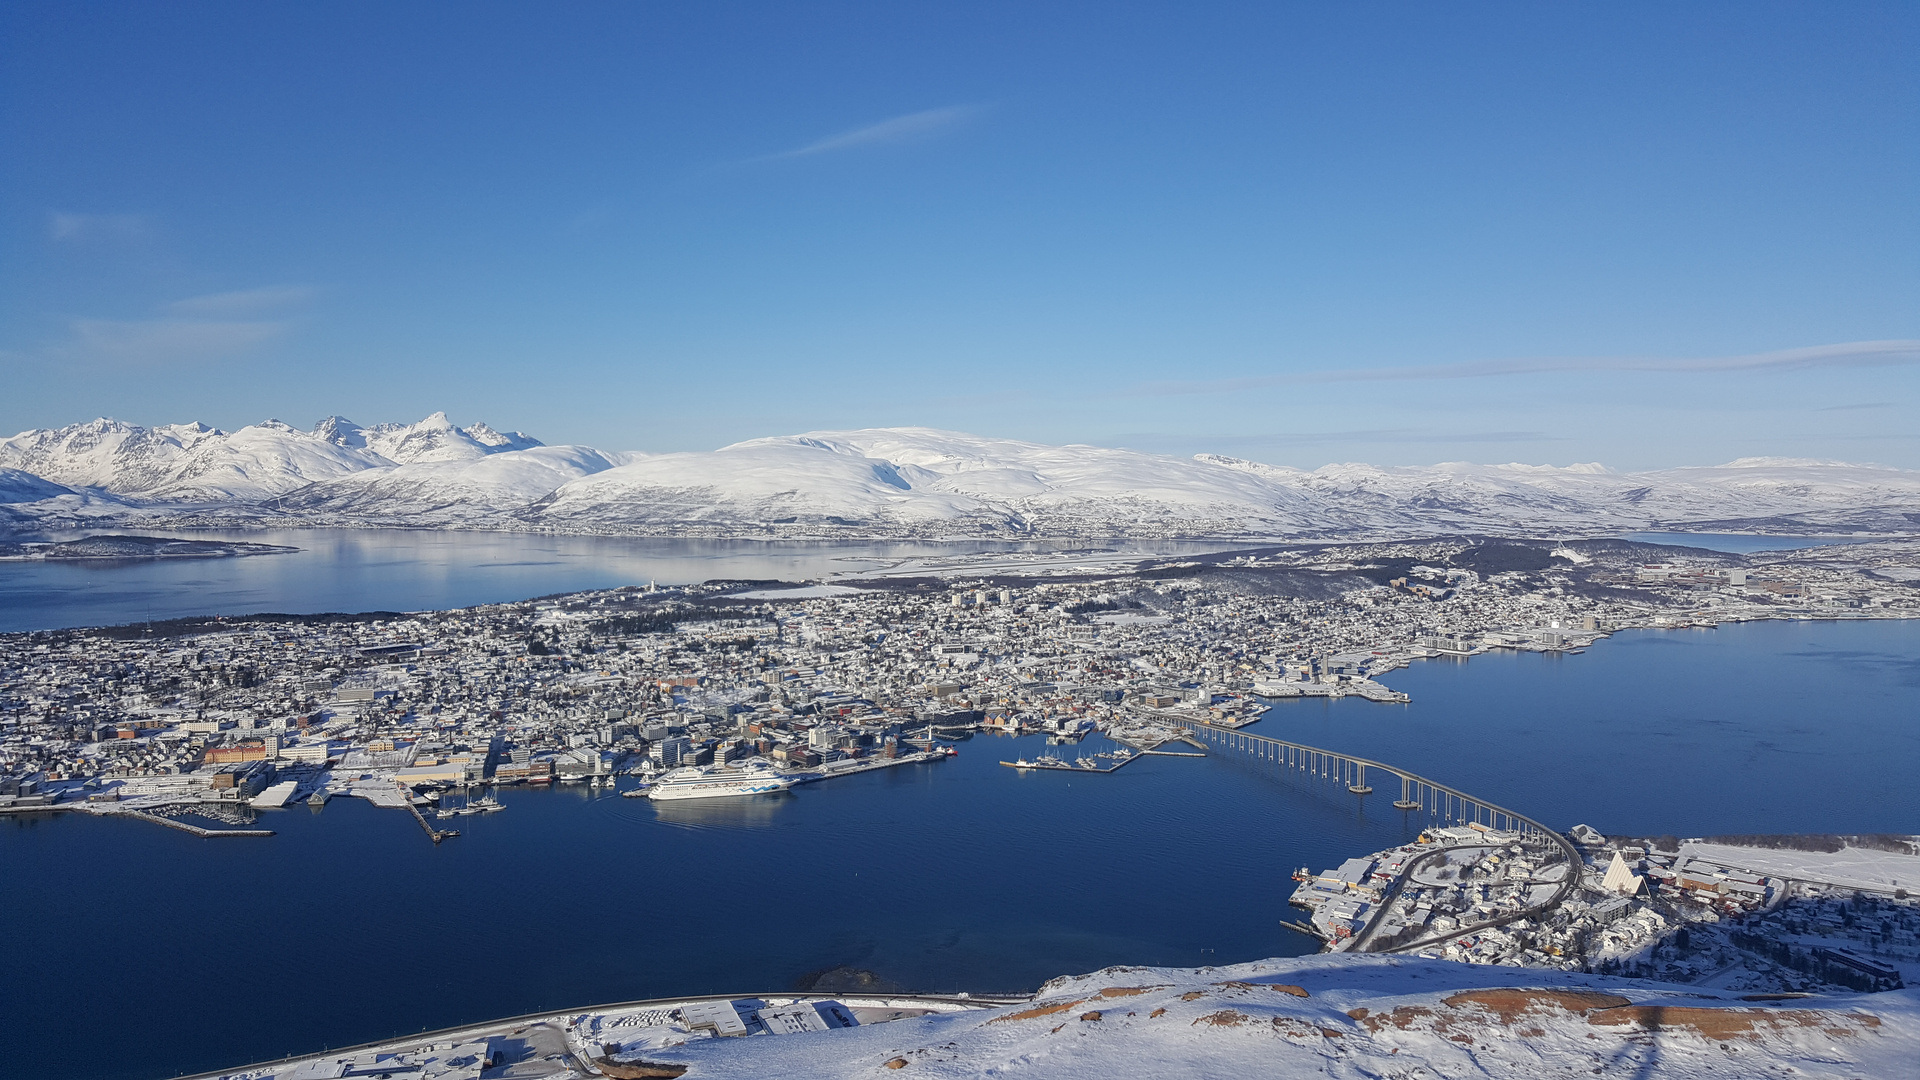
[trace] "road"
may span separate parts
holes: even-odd
[[[1544,902],[1482,923],[1385,949],[1383,953],[1402,953],[1444,944],[1463,936],[1496,928],[1543,913],[1560,904],[1578,883],[1583,864],[1577,858],[1568,865],[1568,871],[1555,893]],[[1442,849],[1422,854],[1409,861],[1392,883],[1367,924],[1353,939],[1345,952],[1366,953],[1379,926],[1415,871],[1428,861],[1444,855],[1453,848]]]

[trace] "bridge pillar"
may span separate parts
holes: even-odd
[[[1355,782],[1347,787],[1349,791],[1358,795],[1370,794],[1373,789],[1365,783],[1365,764],[1355,763]]]
[[[1412,799],[1410,788],[1410,782],[1405,775],[1400,777],[1402,786],[1401,797],[1393,804],[1395,808],[1405,811],[1416,810],[1420,808],[1420,803]]]

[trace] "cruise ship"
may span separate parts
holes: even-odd
[[[648,798],[659,800],[695,799],[773,793],[788,790],[796,779],[767,766],[731,767],[706,766],[678,768],[664,774],[645,792]]]

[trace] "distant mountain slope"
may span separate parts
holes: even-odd
[[[1178,458],[1084,445],[1057,446],[918,428],[831,431],[749,440],[713,451],[651,455],[542,444],[523,433],[456,425],[440,412],[416,423],[363,426],[332,416],[307,432],[270,420],[229,433],[198,424],[145,428],[105,419],[0,440],[0,502],[14,521],[112,520],[435,526],[702,536],[1327,537],[1477,532],[1542,535],[1695,528],[1771,532],[1920,530],[1920,471],[1802,459],[1748,458],[1718,466],[1619,474],[1600,465],[1446,464],[1416,467],[1334,464],[1310,471],[1215,455]]]
[[[73,493],[69,488],[49,481],[34,474],[11,468],[0,468],[0,504],[35,502]]]
[[[408,464],[370,469],[303,487],[266,502],[263,507],[279,513],[335,517],[373,524],[395,524],[416,527],[424,524],[487,523],[498,519],[502,509],[516,509],[537,501],[572,480],[615,467],[617,458],[589,448],[568,446],[549,447],[537,444],[525,450],[497,450],[475,460],[423,460]]]

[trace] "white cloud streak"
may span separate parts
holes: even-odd
[[[1391,428],[1340,431],[1229,435],[1187,435],[1168,433],[1133,433],[1114,436],[1114,441],[1127,446],[1179,446],[1202,445],[1243,449],[1260,447],[1321,445],[1339,443],[1384,444],[1492,444],[1566,441],[1564,437],[1536,431],[1424,432],[1415,429]]]
[[[47,223],[48,236],[54,241],[70,243],[96,239],[134,239],[145,235],[148,230],[148,221],[142,214],[97,214],[54,211],[49,213]]]
[[[174,315],[191,316],[236,317],[275,311],[306,303],[314,298],[319,291],[311,287],[296,285],[277,285],[191,297],[166,304],[162,309]]]
[[[247,351],[285,333],[290,323],[277,320],[253,320],[249,321],[172,319],[126,320],[84,319],[71,322],[72,340],[63,350],[91,359],[126,365],[164,365],[225,359]]]
[[[156,367],[218,362],[243,355],[289,332],[298,322],[299,309],[319,293],[310,286],[284,284],[189,297],[159,305],[153,316],[141,318],[78,318],[67,321],[68,338],[41,350],[43,358],[115,367]]]
[[[806,157],[869,146],[901,142],[928,137],[967,121],[982,111],[979,106],[957,105],[911,113],[832,135],[801,147],[767,156],[764,160],[776,160]]]
[[[1143,384],[1124,393],[1128,396],[1197,395],[1226,393],[1307,383],[1450,380],[1586,372],[1641,372],[1659,374],[1790,371],[1830,368],[1867,368],[1920,364],[1920,340],[1898,339],[1842,343],[1756,354],[1702,358],[1607,357],[1558,357],[1481,361],[1457,364],[1315,371],[1214,380],[1166,381]]]

